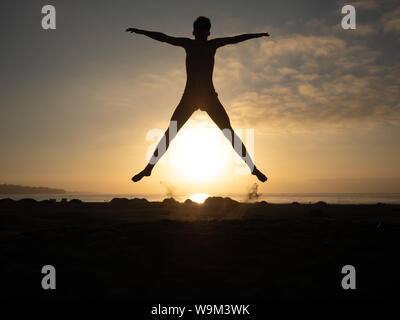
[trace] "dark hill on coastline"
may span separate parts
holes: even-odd
[[[64,194],[66,191],[62,189],[58,189],[45,187],[37,187],[23,186],[7,184],[0,184],[0,194]]]

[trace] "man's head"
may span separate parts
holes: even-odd
[[[205,40],[210,34],[211,23],[209,18],[202,16],[200,16],[194,21],[193,26],[193,34],[197,40],[198,39]]]

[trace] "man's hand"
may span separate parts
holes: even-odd
[[[262,36],[269,37],[269,34],[267,33],[261,33],[261,38]]]
[[[126,29],[126,32],[141,34],[143,32],[141,32],[142,30],[134,28],[130,28]]]

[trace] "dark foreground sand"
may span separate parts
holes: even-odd
[[[209,198],[203,206],[188,202],[179,204],[170,199],[163,202],[148,202],[143,199],[115,199],[109,203],[82,203],[75,201],[64,203],[0,200],[0,262],[1,298],[123,298],[146,299],[309,299],[400,298],[400,261],[399,256],[400,232],[400,205],[328,205],[323,203],[311,204],[269,204],[265,202],[246,204],[220,198]],[[55,265],[57,273],[57,289],[53,291],[41,290],[41,267],[46,264]],[[349,264],[356,267],[357,289],[344,291],[341,286],[341,267]]]

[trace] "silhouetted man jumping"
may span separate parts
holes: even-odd
[[[127,32],[142,34],[159,41],[168,43],[175,46],[179,46],[184,48],[186,52],[186,66],[187,80],[185,90],[180,102],[174,112],[171,118],[170,124],[163,137],[160,141],[148,165],[131,179],[135,182],[141,180],[145,176],[150,176],[153,168],[156,163],[166,151],[170,143],[180,129],[190,117],[195,110],[199,109],[207,112],[210,117],[223,132],[230,141],[235,150],[244,160],[249,167],[252,174],[256,176],[260,181],[264,182],[268,179],[263,173],[256,168],[242,141],[234,132],[227,114],[219,100],[212,81],[212,77],[214,65],[214,57],[217,49],[225,45],[237,43],[254,38],[269,36],[269,33],[245,34],[232,37],[219,38],[208,40],[210,33],[211,24],[209,19],[201,16],[196,19],[193,25],[193,33],[195,39],[180,37],[172,37],[159,32],[154,32],[142,30],[134,28],[127,28]]]

